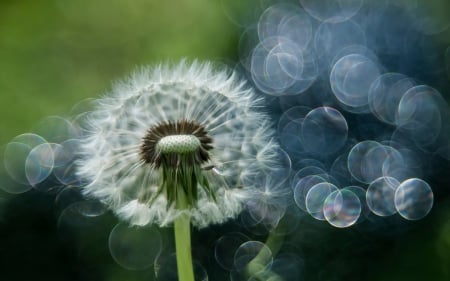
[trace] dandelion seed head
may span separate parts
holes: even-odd
[[[193,121],[182,120],[177,122],[163,123],[155,126],[148,130],[143,140],[141,147],[141,158],[147,163],[153,164],[157,167],[160,167],[163,161],[173,167],[180,161],[179,156],[182,155],[191,154],[190,161],[194,164],[202,164],[208,162],[209,158],[208,150],[212,149],[212,140],[203,126]]]
[[[176,66],[165,64],[152,68],[143,68],[115,85],[110,93],[95,101],[95,109],[84,117],[85,135],[80,146],[77,175],[91,183],[83,188],[84,193],[105,203],[122,219],[134,225],[158,224],[162,226],[171,224],[175,218],[187,211],[191,215],[193,225],[203,227],[235,217],[242,211],[243,202],[254,194],[257,185],[248,180],[249,176],[256,177],[260,170],[276,162],[278,146],[273,140],[273,130],[267,116],[259,108],[263,105],[251,89],[233,72],[226,70],[215,70],[211,64],[195,62],[189,64],[184,61]],[[174,182],[182,186],[189,198],[189,207],[185,210],[176,206]]]

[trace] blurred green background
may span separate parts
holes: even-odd
[[[0,143],[5,143],[14,136],[27,130],[41,118],[47,115],[63,115],[76,103],[85,98],[98,96],[109,88],[111,82],[126,75],[138,66],[169,60],[177,61],[181,58],[215,59],[234,58],[239,34],[223,12],[221,1],[201,0],[173,0],[163,1],[135,0],[131,1],[115,0],[39,0],[0,0],[0,121]]]
[[[226,12],[232,11],[250,17],[260,12],[253,4],[260,1],[235,0],[231,1],[207,0],[76,0],[0,0],[0,143],[4,144],[14,136],[27,131],[42,118],[51,115],[66,115],[78,101],[98,96],[108,90],[112,82],[123,77],[138,66],[152,64],[167,60],[176,61],[183,58],[238,62],[237,50],[239,35],[243,31],[228,18]],[[57,222],[60,210],[54,208],[52,195],[31,191],[25,194],[16,196],[0,193],[0,273],[0,280],[28,280],[24,276],[38,280],[152,280],[148,271],[129,271],[121,268],[110,258],[107,247],[108,234],[116,222],[114,217],[108,216],[94,226],[90,224],[71,228],[69,232],[57,232]],[[355,256],[353,260],[336,262],[350,268],[335,268],[344,271],[375,272],[368,280],[450,280],[450,202],[446,193],[430,216],[413,226],[411,231],[379,242],[356,236],[361,240],[380,248],[373,251],[379,256]],[[428,9],[438,18],[450,16],[449,0],[429,1]],[[339,232],[348,240],[353,236],[344,231],[327,228],[323,232],[330,244]],[[435,38],[440,45],[450,45],[449,29]],[[324,262],[329,262],[330,256],[324,256]]]

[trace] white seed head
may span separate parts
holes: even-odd
[[[112,92],[97,100],[93,111],[84,115],[86,133],[80,146],[80,159],[77,163],[77,175],[90,183],[83,188],[84,193],[105,203],[121,218],[135,225],[154,223],[163,226],[170,224],[183,212],[189,212],[194,226],[203,227],[235,217],[240,213],[246,200],[254,194],[258,184],[252,184],[251,178],[257,178],[260,169],[264,169],[276,160],[272,151],[277,151],[278,147],[272,140],[273,131],[266,115],[259,110],[263,103],[254,93],[234,72],[227,70],[214,70],[211,64],[195,62],[189,65],[184,61],[177,66],[163,65],[152,68],[144,68],[114,86]],[[196,152],[194,159],[197,166],[194,173],[202,173],[195,202],[188,210],[178,210],[161,189],[161,165],[178,162],[173,159],[163,158],[164,154]],[[208,195],[209,190],[215,197]]]

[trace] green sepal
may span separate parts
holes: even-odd
[[[167,207],[168,208],[174,204],[176,208],[178,208],[176,203],[179,192],[182,191],[186,197],[188,207],[194,207],[198,200],[198,189],[200,185],[209,197],[216,201],[216,197],[213,190],[212,190],[208,181],[204,174],[204,171],[198,163],[193,159],[194,155],[192,154],[179,154],[175,166],[168,164],[173,164],[173,155],[169,155],[168,160],[170,161],[162,161],[163,165],[160,166],[162,178],[161,188],[157,192],[152,198],[159,195],[164,192],[168,202]],[[151,198],[151,202],[155,201]]]

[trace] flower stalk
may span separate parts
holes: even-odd
[[[190,226],[190,215],[186,212],[177,217],[174,222],[174,227],[176,250],[176,257],[177,263],[178,277],[179,281],[195,281],[194,276],[191,249]],[[177,208],[181,209],[185,209],[189,208],[188,200],[186,194],[182,189],[177,189]]]
[[[176,253],[178,277],[179,281],[195,281],[194,276],[191,248],[191,239],[190,235],[191,229],[190,216],[189,209],[193,207],[197,204],[198,194],[198,185],[200,184],[208,194],[213,194],[206,179],[202,174],[199,152],[201,148],[201,142],[195,135],[175,134],[161,138],[156,144],[156,152],[158,156],[162,175],[161,189],[163,190],[170,205],[174,204],[176,209],[182,212],[174,219],[174,229]]]
[[[268,252],[261,250],[249,263],[246,268],[246,272],[248,277],[254,279],[258,281],[283,281],[283,278],[282,278],[274,272],[270,270],[266,271],[267,261],[269,259]],[[284,242],[284,236],[280,230],[284,231],[285,225],[281,224],[280,229],[275,229],[270,232],[266,240],[265,244],[270,250],[270,255],[275,256],[277,255]]]

